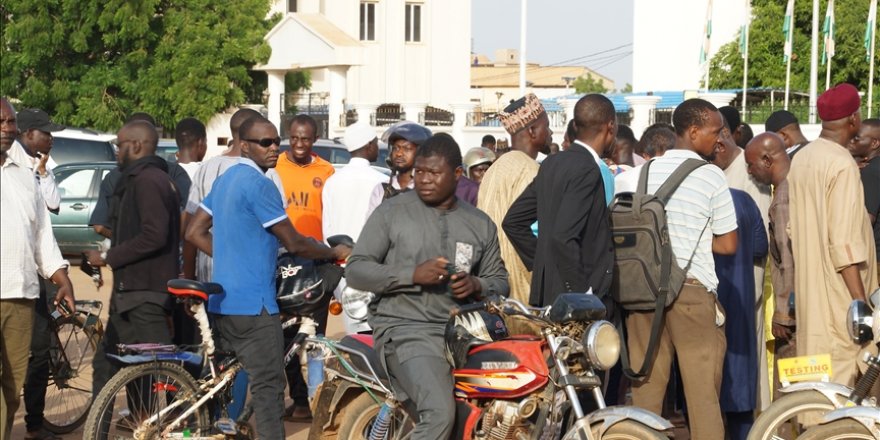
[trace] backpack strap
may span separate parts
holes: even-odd
[[[708,162],[697,159],[687,159],[680,165],[673,172],[654,194],[665,205],[671,196],[678,188],[688,175],[690,174],[698,168],[708,164]]]
[[[636,194],[647,194],[648,171],[651,164],[653,163],[654,159],[651,159],[645,163],[640,173],[639,179],[637,187]]]

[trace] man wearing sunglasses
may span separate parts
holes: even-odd
[[[263,117],[254,117],[244,122],[239,130],[242,159],[217,179],[211,191],[201,204],[187,229],[186,238],[200,250],[213,257],[213,280],[223,286],[224,291],[209,298],[208,311],[215,315],[214,328],[221,346],[236,353],[249,377],[259,436],[268,439],[284,439],[282,416],[284,396],[283,339],[275,286],[276,255],[279,241],[290,252],[304,258],[338,260],[347,258],[352,249],[341,245],[331,249],[316,241],[298,233],[287,217],[276,187],[264,174],[279,161],[279,138],[275,126]]]

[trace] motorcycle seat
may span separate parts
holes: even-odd
[[[389,382],[389,379],[377,352],[373,349],[373,338],[369,335],[354,334],[343,337],[339,344],[346,348],[363,354],[369,362],[370,365],[376,373],[379,379],[387,386]],[[369,367],[365,363],[363,357],[352,355],[348,357],[352,366],[357,372],[367,376],[371,376]]]
[[[198,281],[186,279],[172,279],[167,282],[167,289],[169,293],[179,298],[187,298],[198,299],[203,301],[207,301],[209,295],[223,292],[223,288],[220,284],[207,282],[203,283]]]

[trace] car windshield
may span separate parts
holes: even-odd
[[[59,164],[78,162],[87,162],[110,161],[115,160],[114,150],[111,144],[105,141],[77,139],[67,138],[55,137],[53,141],[53,145],[50,155],[55,162]]]

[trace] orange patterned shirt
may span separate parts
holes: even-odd
[[[275,170],[280,178],[283,188],[284,199],[287,206],[286,212],[293,225],[300,234],[323,242],[322,223],[322,193],[326,179],[336,171],[331,163],[312,153],[313,160],[310,164],[302,166],[289,159],[286,153],[282,153],[279,158]]]

